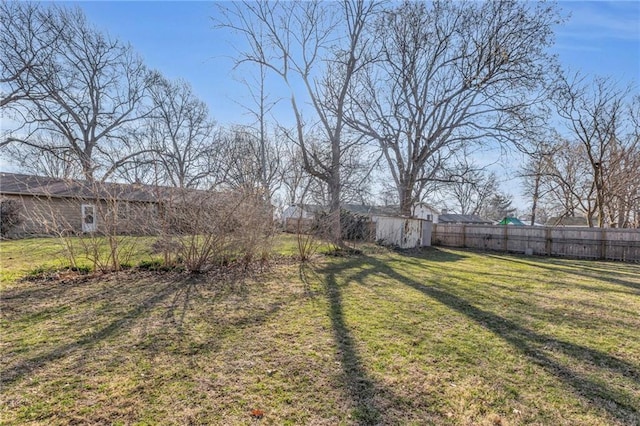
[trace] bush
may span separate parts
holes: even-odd
[[[188,272],[204,272],[211,268],[234,261],[241,261],[247,264],[257,259],[264,260],[268,255],[273,235],[273,214],[270,205],[261,198],[259,194],[247,193],[237,190],[233,192],[197,192],[189,191],[179,192],[163,206],[162,229],[158,240],[153,247],[154,252],[162,254],[165,264],[180,263]]]
[[[370,241],[370,219],[366,216],[353,213],[343,209],[340,212],[341,234],[341,239],[349,241]],[[324,235],[330,225],[328,213],[323,212],[317,216],[312,229],[314,233]]]
[[[16,227],[21,224],[22,220],[20,213],[20,207],[18,203],[14,200],[6,199],[0,199],[0,236],[4,238]]]
[[[342,239],[352,241],[368,241],[370,238],[370,219],[366,216],[355,214],[343,209],[340,214]]]

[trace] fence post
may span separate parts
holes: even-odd
[[[507,252],[508,252],[508,225],[505,224],[504,227],[504,234],[503,238],[504,244],[504,251]]]
[[[433,223],[432,227],[431,240],[431,245],[435,245],[436,241],[437,225],[436,223]]]
[[[462,247],[465,248],[466,248],[466,226],[464,223],[462,226]]]
[[[600,239],[600,259],[602,260],[606,259],[606,239],[607,235],[605,229],[606,228],[601,228]]]
[[[551,257],[552,251],[551,229],[551,228],[546,226],[545,231],[545,237],[546,241],[545,243],[546,255]]]

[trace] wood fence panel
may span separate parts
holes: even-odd
[[[480,225],[468,225],[434,224],[432,235],[432,245],[472,248],[491,251],[497,251],[589,259],[601,259],[631,261],[640,261],[640,230],[631,229],[551,227]]]

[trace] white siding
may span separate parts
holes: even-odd
[[[434,223],[438,223],[438,213],[436,210],[429,207],[423,204],[419,204],[414,207],[413,216],[417,218],[433,222]]]
[[[376,221],[376,240],[380,241],[384,244],[394,245],[404,249],[419,247],[422,245],[422,221],[417,219],[412,219],[393,217],[378,217]]]

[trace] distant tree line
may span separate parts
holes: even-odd
[[[280,206],[311,201],[328,206],[332,240],[341,241],[340,203],[380,200],[397,203],[406,215],[417,202],[440,199],[454,211],[496,218],[511,213],[511,197],[501,189],[496,177],[470,159],[477,150],[498,146],[504,151],[524,153],[527,159],[520,176],[531,202],[531,223],[545,216],[586,215],[591,226],[639,226],[639,102],[631,87],[622,89],[608,78],[569,77],[546,50],[553,44],[554,27],[564,20],[556,6],[545,3],[508,1],[476,2],[416,2],[388,3],[359,0],[335,2],[241,2],[218,4],[217,29],[234,35],[245,48],[237,54],[236,67],[244,73],[253,104],[245,106],[255,120],[247,125],[216,123],[207,107],[186,81],[167,79],[158,71],[148,69],[131,46],[92,27],[79,9],[57,5],[4,1],[0,4],[2,85],[0,104],[7,123],[0,141],[3,157],[31,173],[98,181],[113,180],[200,189],[251,189]],[[269,97],[268,78],[276,78],[286,87],[293,125],[273,115],[274,100]]]

